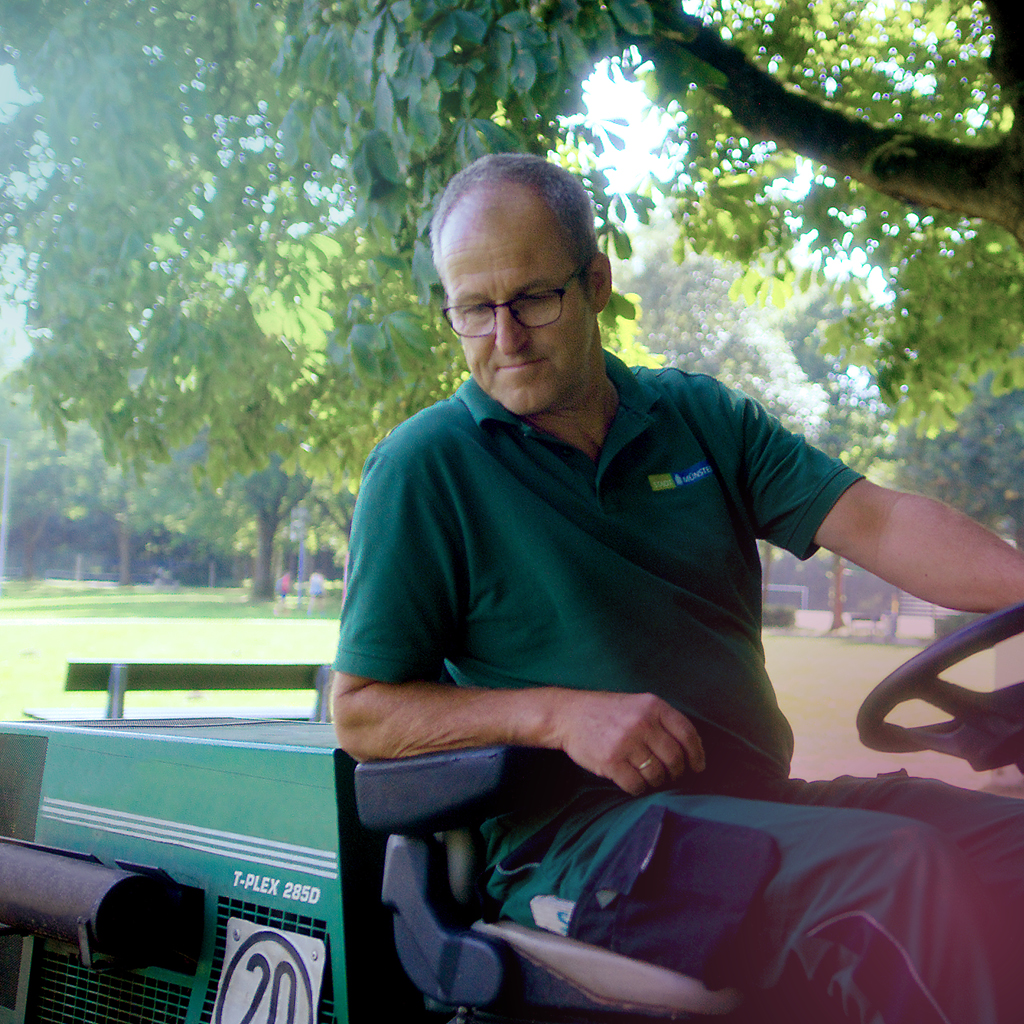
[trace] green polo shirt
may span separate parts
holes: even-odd
[[[786,430],[756,402],[706,376],[673,370],[631,370],[610,354],[606,364],[621,401],[597,465],[580,451],[526,425],[469,381],[451,398],[419,413],[392,432],[367,460],[352,529],[349,584],[335,669],[394,683],[415,679],[449,679],[460,685],[507,688],[553,685],[583,689],[657,693],[693,720],[705,744],[708,768],[697,780],[705,791],[733,791],[742,780],[788,775],[793,739],[766,674],[761,639],[761,574],[756,539],[764,537],[802,558],[814,553],[814,533],[839,496],[859,476]]]

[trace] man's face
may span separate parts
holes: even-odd
[[[557,221],[542,200],[521,186],[481,188],[463,197],[451,213],[437,242],[438,268],[451,306],[504,302],[565,287],[561,315],[555,323],[534,329],[518,324],[507,307],[497,308],[494,332],[484,337],[461,339],[470,370],[482,389],[516,416],[542,417],[548,414],[577,415],[590,404],[606,379],[597,315],[607,302],[611,286],[608,259],[599,255],[584,269],[573,263]]]

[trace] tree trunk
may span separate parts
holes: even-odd
[[[131,560],[131,534],[127,514],[117,514],[117,539],[119,563],[119,586],[127,587],[132,585]]]
[[[274,600],[274,584],[272,568],[273,547],[278,523],[277,518],[265,512],[258,512],[256,516],[257,532],[256,554],[253,573],[251,596],[253,600]]]
[[[769,602],[769,595],[774,557],[775,548],[770,542],[766,541],[759,542],[762,566],[762,603],[766,606]]]
[[[842,628],[844,624],[843,616],[844,606],[843,578],[845,570],[842,558],[837,554],[833,554],[831,575],[832,579],[832,609],[833,619],[830,629],[834,631]]]
[[[22,571],[25,580],[32,581],[36,579],[36,572],[35,557],[38,544],[44,532],[49,519],[49,515],[44,515],[39,521],[35,528],[29,531],[24,540],[22,553],[23,559]]]

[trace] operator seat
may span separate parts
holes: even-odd
[[[506,921],[473,923],[473,913],[464,905],[466,884],[454,881],[463,901],[453,894],[452,878],[462,867],[450,868],[450,852],[437,834],[459,836],[486,819],[524,805],[532,793],[550,791],[554,780],[577,768],[561,752],[519,747],[489,747],[358,764],[354,775],[359,820],[370,829],[390,833],[385,860],[382,900],[393,912],[396,950],[405,971],[430,1002],[464,1010],[460,1020],[473,1019],[472,1008],[484,1011],[477,1019],[586,1022],[666,1018],[721,1017],[737,1009],[743,998],[735,989],[710,990],[696,979],[570,938]]]

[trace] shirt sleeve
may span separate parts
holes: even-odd
[[[733,500],[745,510],[756,536],[768,540],[804,560],[818,550],[813,538],[818,528],[842,493],[862,476],[813,446],[801,435],[790,431],[756,400],[707,376],[691,380],[692,389],[685,394],[686,414],[706,451],[711,453],[725,483],[733,492]]]
[[[805,437],[787,430],[778,419],[753,400],[744,396],[744,432],[746,440],[744,450],[749,500],[759,535],[805,560],[819,550],[813,539],[820,525],[842,493],[862,477],[839,460],[827,455],[807,442]]]
[[[436,465],[426,453],[410,453],[389,438],[373,452],[366,464],[352,524],[347,592],[342,612],[339,642],[334,669],[387,682],[440,679],[446,648],[456,633],[460,603],[456,552],[460,549],[453,515],[443,482],[437,479]]]

